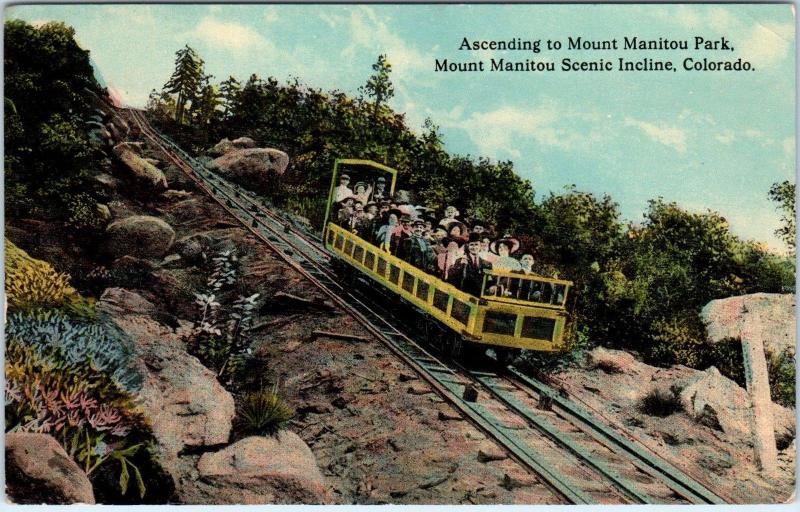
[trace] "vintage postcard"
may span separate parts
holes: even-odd
[[[795,500],[796,41],[794,4],[61,4],[13,4],[4,10],[5,501],[9,504],[322,504],[327,505],[790,504]]]

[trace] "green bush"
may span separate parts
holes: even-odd
[[[270,390],[261,390],[244,394],[239,404],[238,417],[244,433],[260,435],[273,434],[282,428],[294,415],[294,411],[284,403],[277,393],[277,386]]]
[[[645,414],[658,417],[667,417],[681,410],[680,398],[670,391],[659,389],[652,389],[640,400],[639,409]]]
[[[796,366],[793,354],[787,351],[779,354],[768,353],[768,367],[771,392],[771,396],[774,402],[787,407],[795,407]]]

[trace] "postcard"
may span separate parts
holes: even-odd
[[[322,504],[326,505],[785,504],[795,501],[796,68],[795,7],[788,4],[63,4],[13,4],[4,10],[5,498],[8,504]]]

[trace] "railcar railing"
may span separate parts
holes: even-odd
[[[535,274],[525,274],[520,272],[500,270],[492,270],[485,273],[482,289],[481,299],[498,302],[558,309],[565,309],[568,292],[573,283],[570,281],[551,278]]]

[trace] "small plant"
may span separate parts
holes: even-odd
[[[651,416],[662,417],[666,417],[678,412],[681,408],[680,398],[672,392],[660,389],[652,389],[641,399],[640,408],[641,412]]]
[[[608,374],[618,374],[622,373],[622,369],[619,364],[612,360],[603,359],[599,361],[595,364],[595,368],[600,370]]]
[[[277,393],[277,385],[270,390],[263,389],[245,394],[241,401],[238,415],[244,432],[250,434],[265,435],[274,433],[281,429],[294,415],[294,411],[284,403]]]
[[[93,232],[98,232],[105,226],[107,222],[100,213],[96,202],[94,198],[88,194],[84,193],[79,193],[69,198],[66,205],[69,215],[67,221],[67,225],[77,230]]]
[[[36,308],[46,308],[59,307],[79,297],[76,291],[70,286],[69,275],[55,271],[49,263],[31,257],[24,251],[6,239],[5,246],[6,293],[11,310],[26,310]]]

